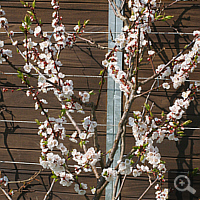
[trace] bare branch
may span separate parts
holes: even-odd
[[[139,83],[139,87],[141,85],[143,85],[156,78],[171,64],[172,64],[172,62],[187,50],[190,46],[194,44],[195,40],[195,39],[188,45],[180,52],[174,57],[166,64],[165,65],[159,73],[155,74],[143,81]]]
[[[108,0],[109,3],[116,17],[120,18],[125,24],[127,27],[129,25],[128,20],[128,19],[121,14],[120,10],[113,0]],[[115,5],[115,9],[113,5],[113,3]],[[117,9],[117,13],[116,11]]]
[[[152,91],[154,86],[157,81],[158,80],[155,80],[152,85],[150,90],[146,98],[145,103],[146,104],[147,104],[149,97],[151,93],[151,91]],[[143,108],[142,116],[144,116],[145,109],[145,105]]]
[[[157,181],[159,179],[156,178],[153,182],[149,181],[150,183],[146,190],[145,190],[139,198],[138,200],[141,200],[143,197],[149,190]]]
[[[121,138],[121,147],[120,160],[122,161],[124,155],[125,147],[125,138],[126,128],[125,123],[123,127],[123,132]],[[113,196],[112,199],[115,200],[115,197],[117,192],[118,184],[120,180],[120,174],[119,174],[116,179],[113,192]],[[115,170],[118,169],[119,163],[115,168]]]
[[[37,172],[32,176],[28,179],[24,180],[14,181],[9,181],[8,184],[22,183],[27,182],[28,182],[35,179],[41,172],[42,171],[45,169],[42,169]]]
[[[120,187],[119,191],[117,195],[114,199],[115,200],[117,200],[119,196],[120,195],[124,185],[126,177],[128,176],[125,174]]]
[[[47,200],[46,199],[51,191],[52,191],[55,181],[55,179],[53,179],[53,180],[50,187],[45,196],[43,200]]]
[[[12,200],[12,199],[5,190],[1,187],[0,188],[3,193],[4,193],[8,200]]]
[[[122,11],[125,4],[125,0],[122,0],[121,6],[120,7],[120,11]]]

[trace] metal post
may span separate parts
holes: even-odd
[[[107,82],[107,126],[106,147],[106,151],[109,151],[112,147],[118,127],[118,124],[121,117],[121,112],[122,94],[120,90],[119,89],[119,84],[115,83],[113,79],[110,77],[108,77]],[[123,23],[120,19],[116,17],[112,9],[109,4],[109,10],[108,31],[112,30],[111,31],[113,36],[113,39],[115,39],[117,35],[116,32],[121,32],[122,26],[123,28]],[[115,180],[111,182],[110,182],[106,188],[105,197],[106,200],[110,200],[112,199],[113,191]],[[114,161],[112,167],[116,166],[120,156],[120,144],[114,158]],[[118,59],[118,65],[122,70],[122,54],[123,53],[119,52],[117,53]],[[109,33],[108,38],[108,47],[113,49],[114,45],[114,44],[111,39],[111,35]],[[122,1],[118,0],[115,0],[116,4],[116,5],[120,5]]]

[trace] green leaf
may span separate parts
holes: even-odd
[[[62,109],[61,112],[61,117],[65,115],[66,113],[66,109]]]
[[[133,158],[134,155],[132,154],[130,155],[129,156],[128,158],[130,159]]]
[[[23,5],[27,4],[23,1],[19,1],[23,4],[21,5]]]
[[[165,19],[168,20],[174,17],[175,16],[165,16]]]
[[[82,149],[83,145],[83,143],[82,139],[79,143],[79,144]]]
[[[40,18],[39,20],[39,24],[42,25],[42,22]]]
[[[80,19],[78,22],[78,26],[80,27],[81,26]]]
[[[48,144],[48,141],[43,141],[43,144],[46,145]]]
[[[24,19],[24,20],[29,27],[31,24],[30,16],[26,15]]]
[[[156,17],[155,20],[157,20],[164,17],[162,16],[164,15],[160,15]]]
[[[179,131],[179,132],[176,133],[178,134],[183,134],[184,132],[183,131]]]
[[[31,11],[27,11],[27,13],[33,16],[34,16],[33,12]]]
[[[70,138],[72,136],[69,135],[67,135],[65,136]]]
[[[45,160],[45,157],[43,156],[41,156],[42,160]]]
[[[17,69],[18,75],[17,75],[20,79],[24,80],[24,76],[22,72],[18,70]]]
[[[147,111],[151,110],[150,109],[150,108],[149,104],[144,103],[144,105]]]
[[[135,163],[132,159],[131,161],[131,165]]]
[[[148,143],[147,143],[142,146],[145,148],[148,146]]]
[[[32,2],[32,7],[35,8],[35,0]]]
[[[145,11],[146,7],[144,7],[141,12],[141,14]]]
[[[51,177],[51,178],[56,179],[58,178],[54,173]]]
[[[140,157],[140,161],[143,161],[145,157],[144,154]]]
[[[165,164],[167,162],[160,160],[160,163]]]
[[[161,116],[164,117],[165,113],[164,115],[164,111],[162,111]]]
[[[186,126],[188,125],[193,122],[190,120],[188,120],[186,121],[181,125]]]
[[[100,75],[102,75],[104,70],[101,70],[99,74]]]
[[[132,148],[135,150],[140,149],[140,147],[138,146],[133,146]]]
[[[22,26],[19,27],[22,32],[26,31],[24,30],[26,29]]]
[[[94,91],[93,90],[89,92],[90,95],[94,95]]]
[[[29,79],[28,81],[26,78],[26,84],[29,85],[30,85]]]
[[[90,20],[89,19],[85,21],[84,20],[84,25],[87,25],[88,24]]]
[[[35,119],[35,122],[38,124],[36,125],[41,125],[41,124],[38,119]]]

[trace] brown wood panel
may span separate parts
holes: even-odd
[[[93,0],[61,0],[58,2],[67,3],[77,3],[75,4],[80,3],[86,3],[86,4],[90,3],[94,3],[98,4],[101,3],[108,4],[108,1],[106,0],[98,0],[98,2],[96,2]],[[19,0],[8,0],[5,2],[19,2]],[[49,0],[37,0],[37,2],[49,2]],[[32,0],[28,0],[25,2],[32,2]]]
[[[63,16],[63,20],[64,24],[72,24],[76,25],[77,23],[80,19],[84,20],[88,19],[92,19],[91,25],[106,25],[108,12],[107,11],[107,5],[105,4],[100,5],[100,7],[95,5],[96,4],[85,5],[87,4],[83,4],[79,8],[77,4],[76,6],[76,10],[72,10],[68,9],[63,5],[62,9],[60,11],[60,15]],[[6,16],[9,22],[13,23],[17,23],[21,22],[27,11],[27,9],[22,6],[21,3],[17,3],[13,2],[14,3],[9,3],[10,5],[8,7],[6,2],[4,7],[2,1],[2,6],[6,12]],[[49,6],[45,3],[38,3],[38,9],[36,6],[37,12],[36,10],[38,18],[42,18],[42,22],[45,23],[51,23],[52,16],[51,18],[51,16],[53,11],[50,7],[50,3]],[[16,10],[18,11],[18,16],[17,14],[14,19],[11,14],[17,11]],[[81,10],[82,6],[83,6],[86,6],[84,7],[86,8]],[[97,13],[98,11],[99,13],[98,17],[96,17]],[[68,4],[69,6],[73,4]],[[98,9],[101,8],[103,9]],[[66,14],[67,11],[67,16]]]
[[[0,122],[0,160],[10,160],[28,162],[37,162],[40,155],[39,142],[40,138],[37,134],[37,125],[30,123],[17,123],[11,124],[7,123],[7,130],[5,127],[5,122]],[[97,1],[89,0],[60,0],[61,12],[67,31],[72,31],[78,20],[90,19],[90,22],[85,31],[103,32],[107,31],[108,8],[108,4],[107,0],[101,0]],[[178,168],[193,168],[199,166],[199,130],[186,130],[186,137],[180,138],[180,142],[168,141],[166,138],[163,143],[159,145],[162,158],[167,164],[167,169]],[[90,53],[88,46],[85,42],[78,41],[76,44],[81,48],[75,46],[71,49],[64,50],[61,59],[63,64],[62,71],[67,74],[92,75],[98,75],[101,68],[101,63],[107,50],[101,51],[92,47]],[[172,26],[177,28],[182,32],[191,32],[200,28],[199,5],[198,1],[180,2],[171,8],[166,10],[166,15],[174,15],[173,19],[168,21]],[[9,89],[0,99],[1,103],[1,108],[6,108],[14,114],[14,120],[34,121],[36,117],[43,120],[41,116],[38,117],[38,111],[34,111],[34,103],[31,97],[27,98],[21,91],[12,93]],[[178,53],[185,45],[193,39],[193,36],[186,36],[182,37],[175,35],[158,35],[148,34],[154,41],[154,47],[158,51],[165,47],[160,56],[156,56],[154,60],[155,67],[164,61],[165,63],[172,57]],[[153,93],[148,102],[155,101],[154,110],[155,116],[159,116],[162,109],[166,113],[170,110],[167,108],[171,105],[176,97],[180,97],[180,93],[184,88],[176,90],[170,89],[167,93],[162,89]],[[8,176],[13,181],[16,177],[17,172],[20,180],[28,178],[42,167],[39,166],[0,163],[0,167]],[[11,20],[10,29],[17,31],[21,21],[21,17],[27,12],[17,0],[10,0],[1,2],[9,20]],[[122,195],[122,199],[136,199],[148,185],[148,180],[145,176],[135,179],[132,176],[127,178]],[[43,199],[46,191],[50,186],[49,176],[50,172],[46,171],[41,174],[40,180],[44,180],[44,184],[38,185],[34,182],[29,189],[30,191],[24,197],[19,197],[19,192],[14,196],[13,200],[18,199],[28,200],[36,198]],[[36,8],[39,17],[42,17],[43,25],[44,30],[51,30],[51,15],[52,11],[50,4],[45,0],[40,0],[36,2]],[[87,91],[94,89],[95,93],[98,93],[98,87],[99,78],[73,78],[77,95],[77,90]],[[78,199],[72,187],[69,189],[56,184],[53,190],[52,199]],[[184,119],[192,118],[193,122],[190,127],[199,127],[199,93],[184,117]],[[98,123],[105,125],[106,121],[106,87],[104,88],[100,104],[98,113]],[[21,86],[20,80],[11,75],[1,75],[0,80],[0,87],[11,86],[14,82],[14,87]],[[103,45],[107,46],[107,34],[85,34],[86,38],[91,38],[95,41]],[[107,126],[98,126],[100,145],[105,153],[106,136],[105,131]],[[50,96],[48,107],[52,116],[59,114],[59,106],[54,99]],[[173,29],[168,27],[164,22],[155,22],[156,28],[152,27],[152,31],[173,32]],[[145,57],[141,67],[141,76],[146,77],[152,74],[151,66],[146,62]],[[127,146],[126,152],[134,145],[134,141],[130,126],[127,130],[127,136],[126,140]],[[80,179],[88,183],[92,186],[96,184],[95,179],[89,173],[88,176],[82,175]],[[143,97],[135,101],[132,108],[135,110],[141,110],[145,99]],[[156,199],[153,187],[143,199]],[[24,61],[19,57],[16,59],[11,59],[18,67],[23,67]],[[89,110],[86,108],[86,115],[77,116],[73,113],[73,117],[81,123],[83,117],[89,115]],[[9,72],[15,72],[7,65],[0,66],[0,71]],[[199,79],[199,68],[191,76],[192,79]],[[72,125],[66,125],[67,133],[71,134],[74,129]],[[3,111],[5,119],[13,119],[10,114]],[[19,41],[24,37],[20,34],[15,34],[15,39]],[[6,41],[6,48],[11,48],[15,52],[8,39]],[[13,19],[13,13],[17,11],[22,16],[17,16]],[[145,91],[150,87],[150,83],[142,89]],[[74,144],[69,143],[68,148],[75,148]],[[17,189],[17,185],[10,185],[11,188]],[[172,1],[165,1],[166,5]],[[95,100],[96,96],[93,96],[91,100]],[[3,40],[6,36],[1,35]],[[4,196],[0,196],[3,200]],[[78,196],[81,200],[82,196]],[[44,94],[39,97],[44,97]],[[37,82],[31,81],[35,84]]]

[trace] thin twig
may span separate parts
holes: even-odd
[[[14,181],[9,181],[8,184],[21,183],[27,182],[32,180],[36,178],[41,172],[42,171],[45,169],[42,169],[40,170],[28,179],[24,180]]]
[[[172,64],[172,62],[182,54],[184,53],[182,52],[185,52],[190,46],[194,44],[195,40],[195,39],[189,44],[180,52],[174,57],[166,64],[165,65],[162,69],[162,70],[159,71],[159,73],[155,74],[143,81],[139,83],[139,87],[141,85],[143,85],[156,78],[171,64]]]
[[[126,125],[124,124],[123,128],[123,132],[121,136],[121,147],[120,160],[122,161],[124,155],[125,149],[125,137],[126,129]],[[116,179],[113,192],[113,196],[112,199],[115,200],[116,198],[115,199],[116,195],[118,186],[118,184],[120,180],[120,174],[119,174]],[[120,163],[118,163],[118,164],[115,168],[115,170],[117,170]],[[117,197],[118,196],[120,195],[118,191]]]
[[[51,191],[54,185],[55,181],[55,179],[53,179],[53,180],[50,187],[45,196],[43,200],[47,200],[46,199]]]
[[[120,5],[120,10],[121,12],[125,4],[125,0],[122,0],[121,7]]]
[[[139,198],[138,200],[141,200],[143,197],[149,190],[157,181],[159,179],[156,178],[152,183],[150,180],[150,183],[146,190],[145,190]]]
[[[120,195],[124,185],[126,177],[128,176],[125,174],[123,179],[118,193],[116,197],[115,196],[115,200],[117,200],[119,196]]]
[[[5,195],[8,199],[8,200],[12,200],[12,199],[5,190],[1,187],[0,188],[1,190]]]
[[[120,11],[120,10],[115,3],[116,2],[112,0],[108,0],[109,3],[116,17],[120,18],[125,24],[127,27],[129,23],[128,24],[128,19],[121,14]],[[115,9],[113,5],[113,3],[115,5]],[[117,9],[117,13],[116,11]]]
[[[155,80],[152,85],[150,90],[146,98],[145,103],[146,104],[147,104],[149,97],[154,86],[157,80]],[[142,116],[144,116],[145,109],[145,105],[143,108]]]

